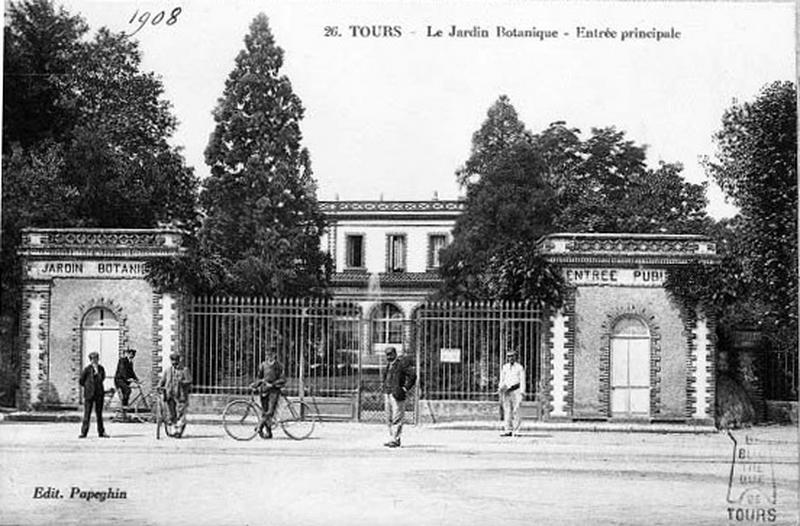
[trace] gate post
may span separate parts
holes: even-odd
[[[415,350],[415,372],[416,378],[415,377],[416,394],[415,399],[414,426],[419,425],[421,400],[421,382],[420,384],[421,377],[420,336],[419,318],[410,322],[415,324],[414,330],[415,336],[413,342]]]
[[[356,401],[356,409],[355,413],[356,421],[361,422],[362,400],[362,385],[363,381],[362,374],[362,364],[363,354],[365,350],[367,336],[365,328],[366,328],[366,322],[361,319],[359,329],[359,345],[357,365],[357,378]]]
[[[302,403],[304,399],[304,359],[305,343],[310,341],[310,330],[307,323],[308,315],[308,307],[304,307],[301,309],[300,330],[299,360],[298,383],[298,394],[300,402]]]

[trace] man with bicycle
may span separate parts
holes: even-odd
[[[170,357],[171,365],[163,372],[158,385],[158,389],[164,397],[169,414],[169,424],[174,426],[174,437],[180,438],[186,427],[186,416],[192,380],[189,368],[182,364],[179,353],[172,353]]]
[[[263,438],[268,439],[272,438],[271,422],[281,393],[281,389],[286,383],[286,379],[282,366],[277,360],[277,350],[274,348],[269,348],[266,354],[265,361],[260,364],[258,371],[257,380],[251,386],[252,389],[259,389],[261,398],[262,414],[256,430]]]
[[[127,411],[131,389],[131,383],[139,381],[133,367],[133,362],[136,353],[136,349],[129,348],[123,351],[123,356],[119,359],[114,379],[115,386],[119,392],[122,406],[122,416],[123,420],[128,420]]]

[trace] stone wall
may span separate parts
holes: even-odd
[[[153,317],[152,288],[145,280],[95,279],[54,279],[51,290],[51,302],[49,345],[50,355],[48,376],[53,395],[58,398],[52,401],[63,404],[80,404],[78,380],[80,372],[84,366],[81,345],[81,323],[86,312],[95,307],[105,307],[115,313],[120,326],[120,349],[131,347],[138,350],[134,366],[138,377],[144,380],[152,378],[152,362],[149,358],[153,352],[153,339],[152,335]],[[107,377],[113,377],[117,363],[103,363]]]
[[[647,324],[651,334],[651,418],[678,419],[685,418],[687,403],[686,389],[688,342],[689,336],[686,332],[677,306],[669,299],[665,290],[661,288],[633,288],[593,286],[584,286],[576,288],[575,309],[574,389],[573,417],[578,418],[610,417],[610,386],[609,357],[610,333],[616,320],[625,315],[634,315],[640,318]]]

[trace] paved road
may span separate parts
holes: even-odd
[[[402,449],[392,450],[382,447],[384,427],[375,425],[321,424],[313,438],[299,443],[281,436],[271,441],[235,442],[224,435],[218,426],[193,425],[185,439],[155,441],[152,427],[139,424],[110,425],[111,439],[77,440],[78,425],[0,423],[0,524],[114,524],[424,525],[693,524],[794,524],[797,505],[797,431],[790,428],[763,428],[735,433],[741,444],[747,436],[759,445],[749,446],[756,456],[769,449],[769,457],[750,466],[764,471],[759,487],[769,494],[774,479],[777,504],[735,505],[726,503],[733,450],[731,441],[725,434],[693,435],[569,432],[530,432],[512,439],[499,437],[495,431],[446,430],[429,427],[407,427]],[[775,513],[774,522],[730,519],[728,509],[753,510],[750,519]],[[109,488],[126,494],[124,499],[84,500]],[[33,499],[37,487],[59,489],[63,498]],[[747,489],[734,485],[734,494]]]

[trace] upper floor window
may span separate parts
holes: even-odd
[[[428,252],[428,268],[434,269],[440,267],[440,251],[446,245],[447,239],[446,235],[442,234],[433,234],[429,235]]]
[[[364,235],[348,235],[346,238],[346,259],[345,264],[346,268],[364,268]]]
[[[387,236],[387,272],[404,272],[406,269],[406,236],[402,234],[392,234]]]

